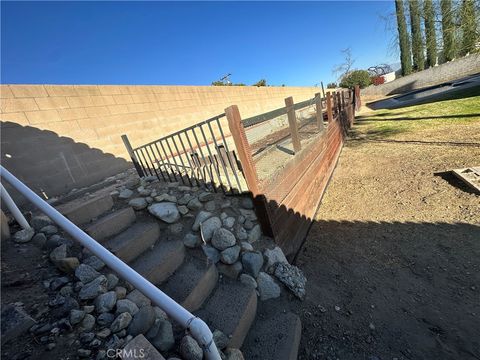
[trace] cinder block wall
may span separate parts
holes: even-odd
[[[121,134],[127,134],[134,148],[140,145],[223,112],[226,107],[236,104],[244,118],[283,106],[285,97],[292,96],[296,102],[311,98],[320,89],[313,87],[225,87],[201,86],[120,86],[88,85],[0,85],[1,100],[0,107],[2,164],[36,191],[50,197],[63,193],[72,189],[90,185],[127,168],[129,159],[121,139]]]
[[[475,74],[480,72],[480,54],[473,54],[468,56],[419,72],[405,76],[388,83],[376,86],[370,86],[362,90],[361,94],[363,102],[370,101],[390,95],[403,93],[421,88],[440,84],[446,82],[451,81]]]

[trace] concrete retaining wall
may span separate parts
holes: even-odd
[[[49,197],[63,193],[73,188],[87,186],[127,168],[129,159],[121,139],[121,134],[127,134],[133,147],[140,145],[223,112],[226,107],[234,104],[239,106],[240,112],[244,118],[283,106],[285,97],[292,96],[296,102],[311,98],[320,89],[312,87],[224,87],[202,86],[139,86],[69,85],[0,85],[1,137],[2,164],[34,190]]]
[[[361,94],[363,102],[376,99],[390,95],[403,93],[425,87],[436,85],[478,73],[480,73],[480,54],[473,54],[429,69],[400,78],[388,83],[376,86],[370,86],[362,90]]]

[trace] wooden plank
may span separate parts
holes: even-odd
[[[332,103],[332,96],[330,92],[327,92],[326,102],[327,108],[327,114],[328,122],[329,124],[333,122],[333,118]]]
[[[456,169],[452,170],[452,173],[466,184],[472,189],[478,193],[480,193],[480,165],[479,167],[475,167]]]
[[[320,131],[324,131],[323,114],[322,105],[322,101],[320,93],[316,93],[315,95],[316,107],[316,116],[317,126]]]
[[[287,114],[292,142],[295,153],[298,153],[301,149],[300,137],[299,136],[297,123],[294,106],[294,102],[292,97],[289,97],[285,99],[285,103],[287,108]]]

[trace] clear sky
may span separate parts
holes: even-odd
[[[322,81],[326,83],[333,80],[332,67],[342,62],[341,48],[351,47],[356,67],[363,68],[380,63],[393,63],[399,61],[391,49],[392,34],[387,31],[379,15],[385,15],[395,10],[393,1],[320,2],[28,2],[1,2],[1,83],[99,84],[158,84],[207,85],[227,73],[232,73],[231,81],[251,84],[264,77],[271,85],[311,86]]]

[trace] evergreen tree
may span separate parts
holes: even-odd
[[[443,57],[445,61],[452,61],[455,57],[455,43],[454,34],[455,30],[453,20],[452,0],[440,0],[441,13],[442,17],[442,26],[443,48]]]
[[[418,0],[409,0],[410,17],[412,40],[413,70],[418,71],[424,70],[424,48],[423,44],[421,24],[420,17],[420,8]]]
[[[437,56],[436,29],[435,31],[435,12],[432,0],[424,0],[424,19],[426,39],[426,50],[427,54],[426,63],[426,67],[432,67],[436,64]]]
[[[402,74],[407,75],[412,72],[412,68],[410,48],[410,44],[405,17],[403,0],[395,0],[396,12],[397,22],[397,26],[399,37],[400,54],[401,60]]]
[[[473,0],[463,0],[460,10],[460,24],[462,36],[461,41],[460,55],[464,56],[465,55],[475,50],[475,46],[479,38],[477,31],[477,22],[475,5]]]

